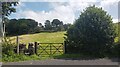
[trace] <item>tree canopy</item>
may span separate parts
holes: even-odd
[[[7,16],[9,16],[12,12],[16,12],[16,9],[12,6],[17,6],[18,2],[2,2],[2,15]]]
[[[45,30],[51,30],[52,28],[51,22],[48,20],[46,20],[45,23]]]
[[[5,36],[5,31],[6,33],[5,28],[5,24],[8,23],[4,21],[6,21],[8,16],[13,12],[16,12],[16,8],[15,10],[14,6],[17,6],[18,2],[0,2],[2,9],[1,14],[2,18],[2,22],[1,26],[2,24],[1,28],[3,32],[2,33],[4,38]]]
[[[6,28],[7,34],[12,35],[18,35],[30,33],[33,33],[35,28],[38,26],[38,22],[34,21],[36,20],[28,19],[17,19],[19,20],[15,19],[13,19],[9,20],[10,21],[6,24]]]
[[[70,52],[75,53],[73,52],[87,54],[93,55],[102,56],[108,51],[109,51],[112,46],[114,42],[114,38],[116,37],[115,29],[113,25],[111,16],[105,11],[101,8],[95,7],[95,4],[94,6],[90,6],[86,8],[87,9],[82,12],[81,13],[80,17],[76,20],[72,27],[68,30],[66,36],[68,37],[64,40],[66,40],[67,51]]]

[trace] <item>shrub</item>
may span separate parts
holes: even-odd
[[[108,55],[108,57],[120,58],[120,43],[119,42],[115,44],[111,50],[111,51]]]
[[[2,42],[2,54],[11,55],[15,52],[13,52],[15,44],[11,42],[11,40],[10,39],[5,37],[3,41]]]
[[[100,8],[93,6],[89,6],[91,7],[85,8],[87,9],[83,11],[85,12],[82,12],[80,16],[75,22],[72,27],[68,30],[66,35],[67,37],[65,39],[66,43],[66,47],[67,53],[80,53],[86,55],[86,56],[89,55],[97,57],[97,56],[102,57],[104,57],[109,50],[111,49],[114,42],[114,39],[116,36],[115,30],[113,25],[111,16],[109,14],[108,15],[106,11],[102,10],[102,8]]]
[[[12,62],[19,61],[32,60],[40,60],[41,58],[39,56],[35,55],[27,56],[29,55],[24,55],[23,53],[17,54],[14,52],[14,48],[16,45],[10,41],[12,40],[8,38],[4,38],[4,40],[2,42],[2,62]]]

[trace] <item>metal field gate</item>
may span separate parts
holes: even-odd
[[[62,43],[38,43],[37,50],[36,49],[37,53],[36,51],[37,55],[42,56],[47,56],[60,55],[64,53],[64,44]]]

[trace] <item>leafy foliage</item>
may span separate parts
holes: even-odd
[[[28,56],[21,53],[22,54],[16,54],[14,51],[14,47],[17,45],[14,43],[12,43],[12,39],[8,38],[10,37],[5,37],[1,44],[2,46],[2,62],[12,62],[19,61],[32,60],[40,60],[41,58],[39,56],[35,55]],[[31,60],[31,58],[32,58],[32,59]]]
[[[6,24],[6,28],[7,34],[12,35],[18,35],[30,33],[34,33],[36,29],[38,26],[38,22],[34,21],[36,20],[28,19],[21,19],[15,20],[17,19],[12,19]]]
[[[10,41],[13,41],[9,38],[5,37],[1,44],[2,46],[2,52],[3,56],[4,54],[8,55],[12,55],[14,52],[13,51],[15,44]]]
[[[12,12],[16,12],[16,9],[12,6],[17,6],[18,2],[2,2],[2,15],[7,16],[9,16]]]
[[[111,16],[109,14],[108,15],[106,11],[102,10],[102,8],[100,8],[93,6],[89,6],[91,7],[87,7],[85,11],[84,9],[84,13],[83,11],[80,16],[75,22],[72,27],[70,27],[69,31],[68,29],[66,36],[68,37],[64,40],[66,40],[66,45],[68,54],[69,53],[81,53],[85,55],[89,55],[98,56],[102,57],[105,56],[106,53],[108,53],[112,46],[114,42],[114,38],[116,37],[115,29],[113,25]]]
[[[45,30],[51,30],[52,28],[52,26],[49,20],[46,20],[45,23]]]
[[[44,26],[40,23],[39,23],[32,19],[17,19],[19,20],[15,19],[10,19],[12,20],[6,19],[6,34],[9,35],[16,35],[29,34],[33,33],[48,32],[63,31],[68,29],[71,25],[72,24],[63,24],[63,22],[58,20],[57,18],[57,22],[55,18],[53,21],[55,22],[51,22],[48,20],[45,21],[45,25]]]
[[[4,54],[3,53],[2,62],[12,62],[21,61],[34,60],[40,60],[42,59],[38,56],[36,55],[26,56],[28,55],[18,54],[20,55],[16,54],[12,54],[11,56]]]
[[[63,26],[63,22],[57,19],[53,19],[52,23],[51,21],[53,29],[53,30],[60,31],[62,30]]]

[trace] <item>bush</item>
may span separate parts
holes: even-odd
[[[32,60],[37,60],[41,59],[39,56],[35,55],[27,56],[29,55],[24,55],[23,53],[17,54],[14,52],[14,48],[16,45],[10,41],[12,40],[8,38],[4,38],[4,40],[2,42],[2,62],[12,62],[19,61]]]
[[[90,56],[100,57],[104,57],[109,50],[111,49],[114,42],[114,38],[116,37],[115,29],[113,25],[111,16],[106,13],[108,12],[106,12],[100,8],[93,6],[89,6],[91,7],[85,8],[87,9],[83,11],[85,12],[82,12],[80,16],[75,22],[71,28],[67,31],[67,35],[66,33],[67,38],[65,38],[66,43],[66,47],[67,53],[79,53],[83,54],[87,56],[92,55]]]
[[[5,54],[3,54],[3,56],[2,61],[5,62],[13,62],[20,61],[33,60],[40,60],[41,58],[39,56],[35,55],[28,56],[28,55],[21,54],[17,55],[19,54],[13,54],[10,56],[9,56]]]
[[[4,38],[4,40],[2,42],[2,52],[3,56],[4,54],[9,55],[11,55],[15,52],[13,51],[14,49],[15,44],[11,42],[12,41],[8,38]]]
[[[119,42],[115,44],[111,50],[111,51],[108,55],[108,57],[120,58],[120,43]]]

